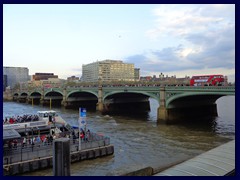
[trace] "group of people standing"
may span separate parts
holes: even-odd
[[[7,117],[3,120],[3,124],[11,124],[25,122],[38,121],[39,119],[40,118],[36,115],[30,115],[26,114],[22,116],[15,116],[17,117],[11,116],[13,117]]]
[[[89,129],[85,132],[81,127],[80,132],[79,134],[79,131],[75,132],[74,130],[72,131],[73,143],[75,143],[75,140],[79,138],[80,135],[81,142],[88,142],[90,140],[91,136],[90,130]]]

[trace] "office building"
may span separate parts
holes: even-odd
[[[134,81],[135,77],[134,74],[135,76],[134,64],[127,63],[123,63],[123,61],[117,60],[102,60],[104,61],[99,61],[85,65],[82,66],[82,81],[89,82],[95,82],[99,80],[100,77],[102,80],[103,81]]]
[[[36,74],[32,76],[32,80],[35,81],[44,80],[48,80],[50,78],[58,78],[58,75],[54,75],[54,73],[34,73]]]
[[[29,79],[29,69],[25,67],[3,67],[3,75],[6,75],[7,77],[7,86],[11,86],[9,87],[14,88],[15,85],[19,83],[28,81]]]
[[[135,81],[139,81],[140,79],[140,68],[135,68],[134,71],[134,77]]]
[[[3,91],[5,91],[7,86],[8,86],[7,81],[7,75],[3,75]]]

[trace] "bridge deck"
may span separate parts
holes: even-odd
[[[180,164],[174,166],[168,169],[154,175],[155,176],[224,176],[234,171],[235,169],[235,140],[233,140],[229,142],[211,150],[193,158]]]

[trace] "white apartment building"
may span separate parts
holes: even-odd
[[[134,64],[127,63],[123,63],[123,61],[117,60],[102,60],[104,61],[99,61],[85,65],[82,65],[82,81],[89,82],[96,82],[100,77],[102,80],[103,81],[134,81]]]

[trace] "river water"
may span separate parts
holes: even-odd
[[[102,115],[97,111],[87,112],[87,127],[93,132],[100,133],[110,137],[111,144],[113,144],[115,150],[113,155],[71,164],[71,176],[97,176],[120,175],[149,166],[157,168],[179,161],[190,158],[229,141],[235,138],[235,96],[225,96],[217,100],[218,117],[213,118],[210,122],[198,122],[194,119],[190,122],[181,124],[169,125],[156,123],[158,103],[156,100],[150,99],[151,112],[142,114],[135,112],[129,115]],[[3,117],[22,114],[35,114],[40,110],[49,110],[49,107],[37,106],[12,102],[3,102]],[[78,110],[66,109],[62,107],[51,108],[55,110],[67,121],[73,125],[77,125],[78,114]],[[53,172],[51,168],[23,174],[25,176],[52,176]]]

